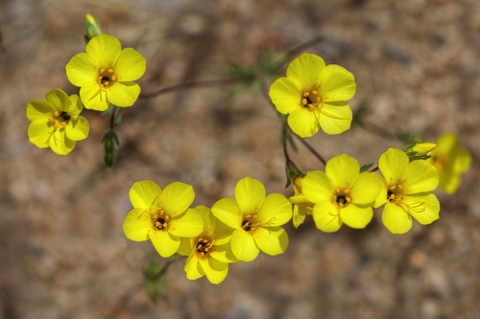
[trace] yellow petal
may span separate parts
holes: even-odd
[[[80,96],[85,108],[100,111],[104,111],[108,108],[109,104],[106,93],[103,91],[101,89],[96,81],[94,82],[88,82],[83,84],[80,90]]]
[[[213,284],[218,284],[224,281],[228,273],[228,263],[224,263],[216,260],[212,258],[205,258],[200,260],[200,264],[208,280]]]
[[[119,40],[115,37],[110,35],[104,34],[100,34],[89,41],[86,47],[86,52],[93,61],[98,68],[113,68],[120,54],[121,50],[121,45]]]
[[[325,102],[320,110],[319,118],[319,122],[322,129],[325,133],[332,135],[340,134],[347,130],[349,130],[351,126],[352,116],[352,112],[350,107],[347,103],[343,102],[335,102],[329,103]]]
[[[340,217],[343,222],[347,225],[352,228],[359,229],[363,229],[369,224],[373,217],[373,207],[365,207],[357,206],[353,204],[350,204],[340,210]]]
[[[30,101],[29,101],[27,105],[26,112],[27,118],[32,121],[42,120],[45,124],[50,116],[51,117],[52,117],[53,109],[51,105],[44,100],[40,99],[34,99]]]
[[[177,252],[177,254],[184,256],[189,256],[194,250],[194,240],[193,236],[192,238],[183,237],[185,238],[180,238],[180,246]]]
[[[326,232],[335,232],[339,230],[342,225],[341,219],[336,207],[332,204],[330,200],[327,200],[316,203],[313,209],[313,217],[316,227],[320,230]]]
[[[139,53],[135,50],[131,48],[127,48],[122,50],[119,56],[114,68],[114,72],[117,77],[117,81],[133,81],[137,80],[145,73],[146,65],[146,61],[144,57]]]
[[[232,199],[228,198],[223,198],[216,202],[212,207],[212,212],[215,217],[225,224],[234,229],[241,228],[242,218],[243,220],[243,215],[236,201]]]
[[[230,242],[227,243],[222,245],[217,245],[218,241],[215,241],[215,245],[213,251],[210,252],[210,257],[224,263],[230,263],[238,261],[238,260],[232,252]]]
[[[425,194],[427,195],[411,196],[405,196],[402,202],[407,208],[409,213],[421,224],[426,225],[431,223],[439,218],[440,204],[437,198],[434,194]]]
[[[100,66],[96,65],[96,62],[92,58],[92,57],[85,53],[79,53],[73,57],[69,61],[66,66],[66,75],[69,81],[74,85],[78,87],[82,86],[88,82],[97,81]]]
[[[152,224],[148,213],[145,209],[139,208],[135,208],[128,213],[122,225],[122,228],[126,237],[133,241],[146,241],[148,238],[148,231],[152,229]]]
[[[72,95],[68,97],[71,103],[65,106],[64,110],[70,115],[72,119],[76,119],[79,115],[83,109],[83,105],[79,96],[75,94]]]
[[[351,189],[351,195],[352,203],[357,204],[372,204],[378,197],[381,191],[384,187],[384,180],[379,174],[375,173],[367,172],[362,172],[358,177],[355,183]]]
[[[336,156],[330,159],[327,163],[325,168],[325,172],[328,178],[331,182],[334,188],[338,188],[341,190],[345,189],[349,189],[353,186],[357,179],[360,173],[360,166],[357,160],[354,158],[345,154],[341,154],[343,155]]]
[[[404,189],[410,194],[420,193],[424,192],[433,191],[437,187],[439,179],[439,175],[437,170],[434,165],[430,164],[428,161],[420,160],[415,160],[410,163],[408,167],[403,185]]]
[[[334,192],[334,188],[331,183],[329,179],[325,173],[321,171],[309,171],[302,181],[302,191],[305,197],[308,201],[312,203],[316,203],[321,201],[330,200]]]
[[[407,232],[411,229],[412,225],[412,219],[410,215],[403,209],[399,206],[395,204],[387,202],[384,208],[382,215],[382,220],[385,227],[391,232],[395,234],[403,234]]]
[[[320,89],[320,93],[323,101],[330,102],[347,101],[353,97],[356,91],[356,85],[353,74],[344,68],[338,65],[332,64],[327,65],[323,71],[323,78],[322,83]]]
[[[185,270],[187,279],[191,280],[195,280],[200,278],[204,276],[205,274],[203,271],[202,267],[200,265],[199,260],[197,256],[194,251],[192,251],[187,260],[184,267],[184,272]]]
[[[253,261],[257,257],[259,253],[259,249],[255,243],[255,241],[252,235],[242,229],[238,229],[233,232],[231,240],[231,248],[233,253],[239,260],[247,262]]]
[[[288,115],[287,122],[292,131],[296,134],[303,138],[310,137],[314,135],[319,131],[320,125],[319,118],[321,114],[317,111],[311,111],[305,108],[298,108]]]
[[[170,257],[177,252],[180,246],[180,238],[176,237],[177,236],[170,235],[170,233],[166,231],[153,231],[153,230],[149,232],[149,237],[152,243],[157,251],[162,257],[166,258]]]
[[[50,143],[49,141],[51,137],[51,132],[54,128],[48,128],[46,120],[42,119],[38,119],[40,120],[36,120],[29,125],[28,130],[29,141],[36,146],[40,148],[45,148],[49,147]]]
[[[246,177],[238,181],[235,188],[235,197],[238,205],[243,214],[253,214],[258,212],[265,198],[266,194],[265,188],[261,182],[255,179],[250,177]]]
[[[289,242],[288,236],[284,229],[280,227],[258,227],[253,234],[254,239],[257,246],[260,250],[269,255],[273,256],[284,253],[288,246]]]
[[[129,197],[133,207],[136,208],[149,209],[153,205],[160,195],[162,191],[160,187],[155,183],[151,181],[146,180],[140,181],[133,184],[129,192]]]
[[[323,59],[317,55],[304,53],[292,61],[288,67],[286,73],[288,79],[293,82],[296,87],[300,90],[310,90],[314,88],[318,88],[321,82],[322,78],[322,73],[325,68],[325,63]]]
[[[291,113],[300,107],[301,107],[301,94],[304,92],[300,92],[294,84],[288,79],[286,77],[277,79],[270,87],[269,95],[278,112],[283,114],[287,114]]]
[[[186,211],[190,206],[195,198],[195,194],[192,186],[181,182],[173,182],[165,187],[160,198],[161,202],[160,206],[161,205],[170,216],[174,217]],[[201,220],[202,228],[204,223]],[[199,214],[199,218],[201,218]]]
[[[51,137],[49,141],[50,143],[50,148],[56,153],[60,155],[66,155],[72,151],[75,146],[75,141],[73,141],[67,138],[65,133],[65,129],[58,129]]]
[[[279,194],[273,193],[275,194],[269,194],[265,199],[258,213],[258,219],[263,226],[278,226],[282,225],[286,223],[291,219],[292,215],[292,205],[285,196]]]
[[[137,99],[140,93],[140,86],[134,82],[119,82],[117,81],[108,89],[107,94],[108,101],[117,106],[124,107],[132,106]]]
[[[53,90],[48,92],[45,96],[46,102],[52,105],[53,109],[58,110],[62,110],[66,108],[65,106],[69,106],[71,103],[71,101],[68,96],[65,92],[59,89],[55,89]]]
[[[201,216],[196,209],[188,209],[185,213],[174,218],[169,222],[168,232],[175,236],[180,237],[194,237],[199,235],[203,230],[203,220]]]
[[[74,141],[78,141],[87,138],[89,131],[89,124],[87,120],[82,116],[80,116],[75,120],[70,120],[67,125],[66,130],[66,137]]]
[[[395,184],[403,180],[409,164],[409,159],[407,155],[402,151],[398,149],[390,148],[380,156],[378,163],[379,168],[387,183],[389,185]]]

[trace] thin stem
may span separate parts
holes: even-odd
[[[326,165],[326,161],[311,145],[298,135],[294,134],[294,135],[309,151],[322,162],[324,166]]]
[[[372,123],[365,123],[364,121],[360,121],[356,123],[358,126],[371,133],[388,140],[397,140],[397,139],[396,135],[387,130],[382,127]]]
[[[228,79],[218,79],[201,81],[193,82],[188,82],[167,87],[159,89],[159,90],[147,93],[141,93],[138,98],[150,98],[176,91],[192,88],[206,88],[233,84],[242,81],[239,79],[226,78]]]

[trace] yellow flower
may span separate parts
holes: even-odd
[[[447,133],[440,137],[437,142],[437,148],[433,151],[433,155],[431,161],[437,169],[440,175],[439,185],[445,192],[450,194],[455,193],[459,186],[461,181],[461,175],[467,171],[471,164],[471,155],[466,149],[461,146],[456,135],[452,133]]]
[[[313,212],[313,217],[317,228],[326,232],[334,232],[340,229],[343,223],[347,224],[350,227],[360,229],[366,227],[373,217],[373,205],[379,194],[383,185],[382,179],[377,173],[365,172],[360,173],[360,165],[356,159],[345,154],[330,159],[327,163],[325,169],[325,173],[321,171],[311,171],[303,178],[302,185],[303,194],[308,201],[314,203]]]
[[[100,34],[89,41],[86,47],[86,52],[79,53],[70,59],[66,66],[66,72],[68,80],[74,85],[80,87],[80,96],[86,108],[102,111],[107,109],[110,103],[117,106],[126,107],[133,105],[137,99],[140,92],[140,86],[133,81],[137,80],[145,73],[146,63],[145,58],[132,48],[121,49],[121,44],[117,38],[106,34]]]
[[[30,142],[40,148],[45,148],[49,147],[57,154],[65,155],[72,151],[77,141],[85,139],[88,135],[89,131],[89,124],[85,118],[79,115],[83,107],[81,101],[77,95],[68,96],[65,92],[59,89],[55,89],[47,93],[44,100],[40,99],[34,99],[27,103],[26,114],[28,119],[32,121],[28,129],[28,134]]]
[[[302,192],[302,177],[298,176],[293,180],[293,184],[294,196],[289,197],[289,201],[293,204],[293,219],[292,217],[294,227],[297,228],[302,224],[303,224],[307,214],[311,215],[313,210],[313,203],[308,202]]]
[[[291,204],[285,196],[276,193],[266,196],[266,191],[261,181],[247,177],[240,180],[237,184],[235,190],[235,200],[230,198],[224,198],[218,201],[213,205],[212,210],[213,215],[228,226],[235,229],[232,235],[231,242],[231,248],[234,255],[240,260],[249,262],[255,259],[258,255],[260,250],[267,254],[272,256],[284,253],[288,245],[288,236],[284,229],[280,226],[288,222],[292,216],[292,211]]]
[[[384,224],[392,233],[401,234],[408,232],[412,226],[412,217],[416,219],[419,223],[425,225],[431,223],[439,218],[440,205],[438,199],[432,192],[437,187],[439,178],[438,173],[433,165],[424,160],[415,160],[409,163],[409,157],[401,150],[391,148],[381,155],[378,164],[380,170],[385,179],[385,185],[383,193],[377,200],[376,205],[377,207],[385,203],[382,215],[382,220]]]
[[[188,256],[184,269],[188,279],[193,280],[206,276],[209,281],[214,284],[219,284],[225,279],[228,273],[228,264],[237,261],[230,248],[230,240],[233,230],[214,217],[210,209],[204,206],[199,206],[195,208],[203,218],[204,226],[204,231],[199,235],[192,238],[182,238],[181,246],[177,252],[181,255]]]
[[[341,66],[332,64],[326,66],[322,58],[313,54],[303,54],[291,62],[286,72],[286,77],[279,78],[271,85],[269,95],[278,112],[289,115],[287,121],[292,131],[301,137],[310,137],[317,133],[320,127],[328,134],[339,134],[349,129],[352,121],[352,112],[350,107],[346,102],[354,96],[356,89],[356,85],[353,74]]]
[[[203,230],[203,218],[197,210],[189,208],[194,199],[194,192],[192,186],[179,182],[175,182],[166,186],[163,192],[158,185],[151,181],[144,180],[134,183],[130,190],[129,195],[133,208],[125,218],[122,228],[127,238],[134,241],[145,241],[150,239],[155,248],[160,255],[165,258],[169,257],[176,253],[180,246],[182,237],[194,237],[199,235]]]

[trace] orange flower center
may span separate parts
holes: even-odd
[[[321,98],[318,91],[314,89],[310,90],[312,91],[307,91],[302,94],[301,97],[301,106],[310,110],[314,110],[318,108],[318,106],[321,102]]]
[[[67,125],[71,118],[71,117],[67,112],[63,111],[54,111],[53,113],[53,117],[49,117],[48,119],[48,123],[53,126],[55,130],[59,128],[63,128]]]
[[[201,258],[203,258],[208,255],[211,250],[211,249],[213,245],[215,243],[207,238],[199,237],[198,239],[197,237],[195,248],[197,255]]]
[[[248,214],[243,216],[243,220],[241,225],[242,229],[243,229],[248,232],[254,232],[257,227],[258,227],[259,223],[257,220],[257,215],[255,214]]]
[[[339,207],[342,208],[348,205],[352,200],[351,201],[350,191],[351,190],[347,189],[342,190],[338,188],[336,188],[333,197],[333,201],[336,202]]]
[[[158,212],[151,217],[152,221],[152,223],[155,229],[158,230],[164,231],[165,230],[168,228],[168,223],[170,220],[170,216],[166,214],[164,210],[162,209],[161,208]]]
[[[117,79],[112,68],[107,69],[103,68],[102,67],[99,71],[97,81],[99,85],[103,88],[107,88],[111,86]]]
[[[405,194],[402,184],[399,184],[390,186],[389,187],[387,191],[387,199],[389,202],[400,203],[402,200]]]

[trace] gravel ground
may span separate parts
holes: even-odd
[[[479,170],[480,76],[480,2],[476,0],[330,0],[313,2],[308,0],[136,1],[6,0],[0,1],[0,30],[2,38],[0,56],[0,131],[4,137],[0,141],[0,319],[105,318],[119,309],[118,318],[273,318],[443,318],[466,319],[480,318],[480,209]],[[166,275],[167,295],[154,305],[142,290],[133,289],[142,281],[141,269],[157,256],[151,244],[129,242],[120,227],[130,207],[128,191],[135,180],[150,179],[163,186],[177,180],[192,184],[196,191],[195,204],[211,205],[219,198],[232,195],[236,181],[247,175],[263,180],[269,192],[292,193],[284,187],[283,153],[279,143],[280,125],[267,101],[248,92],[231,101],[228,86],[186,90],[138,101],[135,107],[126,110],[118,131],[121,143],[114,172],[106,172],[102,166],[102,136],[108,128],[108,119],[88,110],[84,112],[92,127],[88,140],[78,143],[71,155],[63,157],[28,143],[25,104],[58,86],[70,94],[78,92],[67,80],[63,68],[73,55],[84,50],[83,21],[86,12],[99,17],[105,33],[116,35],[125,47],[134,47],[147,58],[147,72],[139,82],[144,93],[183,82],[224,78],[229,62],[235,60],[252,66],[269,45],[287,51],[317,36],[323,40],[305,49],[354,72],[358,91],[351,104],[354,108],[365,98],[372,105],[367,120],[391,131],[405,130],[432,141],[445,132],[455,132],[474,157],[473,164],[455,196],[438,193],[442,205],[441,218],[427,228],[416,225],[407,235],[393,236],[381,224],[379,213],[366,230],[356,231],[344,227],[336,234],[318,232],[310,219],[298,229],[287,226],[291,244],[284,255],[273,257],[262,255],[252,263],[234,263],[225,282],[215,287],[205,280],[187,281],[181,261],[173,264]],[[319,134],[308,141],[327,158],[346,152],[364,162],[375,160],[388,147],[402,147],[399,143],[358,127],[337,137]],[[302,146],[294,160],[305,170],[323,168]]]

